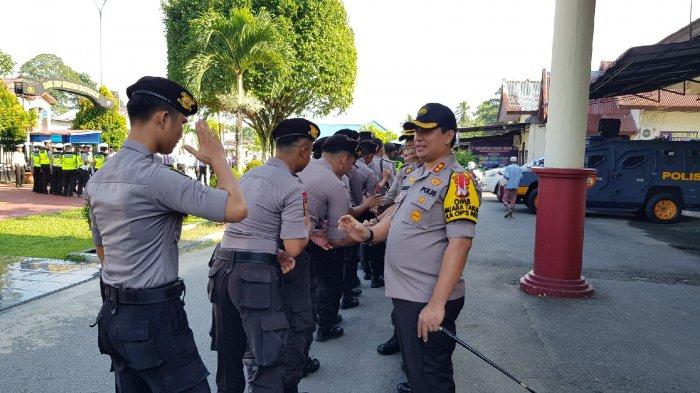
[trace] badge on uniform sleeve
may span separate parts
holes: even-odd
[[[422,213],[418,210],[413,210],[411,213],[411,220],[415,222],[419,222],[420,221],[422,217]]]
[[[446,223],[461,220],[467,220],[476,223],[478,220],[478,212],[480,205],[480,200],[479,195],[473,182],[468,174],[464,172],[456,172],[451,175],[447,193],[446,193],[443,205]]]

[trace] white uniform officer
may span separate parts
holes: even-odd
[[[178,276],[178,242],[184,215],[191,214],[215,221],[236,222],[246,218],[247,209],[237,181],[233,176],[226,161],[223,147],[202,120],[196,124],[200,150],[186,147],[198,159],[211,165],[218,177],[218,189],[209,188],[154,161],[154,153],[170,153],[181,138],[187,117],[197,112],[197,104],[188,91],[174,82],[160,77],[144,77],[127,89],[127,110],[132,128],[121,149],[90,180],[87,186],[87,196],[93,240],[102,263],[103,305],[98,316],[98,344],[101,352],[111,357],[118,392],[210,392],[207,380],[208,372],[197,350],[180,297],[186,287]]]

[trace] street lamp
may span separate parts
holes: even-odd
[[[92,0],[98,10],[99,18],[99,56],[100,78],[100,85],[103,85],[102,62],[102,18],[103,10],[106,4],[107,0],[102,0],[102,4],[99,6],[99,0]]]

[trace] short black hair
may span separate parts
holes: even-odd
[[[172,116],[179,112],[173,107],[167,103],[153,96],[144,94],[135,94],[129,100],[127,104],[127,111],[130,122],[147,122],[156,112],[163,111],[167,111]]]
[[[451,147],[454,147],[456,143],[457,137],[457,131],[455,130],[450,130],[454,132],[454,135],[451,141]],[[441,128],[441,132],[444,134],[449,131],[450,131],[448,128],[448,130]]]
[[[300,140],[310,140],[310,139],[304,136],[300,135],[290,135],[288,136],[283,136],[277,139],[275,142],[277,148],[285,148],[290,147],[294,145]]]

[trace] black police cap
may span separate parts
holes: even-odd
[[[366,140],[372,140],[373,138],[373,136],[371,132],[369,131],[360,131],[359,134],[359,138],[357,138],[361,141]]]
[[[335,132],[335,135],[344,135],[351,139],[355,140],[359,140],[359,132],[349,129],[345,128],[347,129],[342,129]]]
[[[319,138],[313,143],[312,150],[314,154],[315,155],[320,154],[322,150],[322,147],[325,142],[328,138],[329,137],[323,137]]]
[[[383,147],[384,145],[383,141],[381,139],[377,138],[373,138],[372,141],[377,147],[378,149]]]
[[[167,103],[184,115],[189,116],[194,115],[198,109],[197,103],[192,94],[186,89],[177,83],[162,77],[145,76],[141,78],[135,83],[127,88],[126,92],[129,99],[133,96],[141,94],[155,97]]]
[[[456,119],[454,114],[450,108],[438,103],[429,103],[421,107],[415,119],[407,122],[403,125],[404,130],[409,130],[417,128],[426,129],[433,129],[439,127],[446,131],[452,130],[456,132],[457,128]]]
[[[343,151],[348,152],[353,154],[357,157],[362,157],[362,152],[358,148],[358,141],[351,139],[344,135],[334,135],[329,137],[324,143],[322,147],[322,151]]]
[[[358,146],[361,151],[365,154],[374,154],[377,152],[378,146],[371,140],[362,140],[364,141],[360,141]]]
[[[273,139],[276,140],[283,137],[296,136],[305,137],[313,141],[317,139],[320,133],[319,128],[316,124],[303,118],[293,118],[289,119],[286,119],[282,121],[273,129],[272,134]]]

